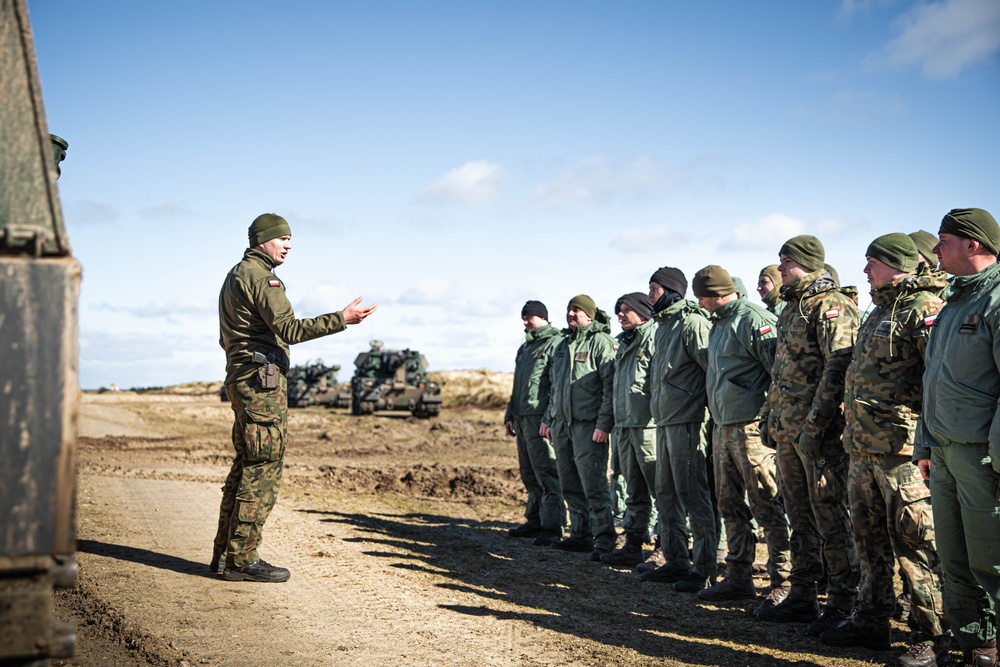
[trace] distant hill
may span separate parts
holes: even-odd
[[[504,408],[509,400],[513,382],[513,374],[482,369],[454,371],[430,372],[430,378],[441,385],[444,408],[466,406],[484,408]],[[126,390],[133,393],[175,395],[219,395],[222,383],[201,381],[163,387],[138,388]],[[97,393],[112,391],[102,387]]]

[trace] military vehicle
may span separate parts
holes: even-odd
[[[350,394],[342,390],[339,395],[340,404],[346,404],[349,399],[353,415],[365,415],[381,410],[405,410],[420,418],[430,418],[438,415],[441,407],[441,392],[438,384],[429,380],[427,371],[428,363],[425,357],[416,350],[385,350],[381,341],[375,340],[370,343],[371,349],[358,355],[354,362],[356,369],[350,385]]]
[[[74,586],[77,575],[75,553],[76,438],[79,389],[77,323],[81,266],[71,255],[57,190],[58,164],[69,144],[48,132],[25,0],[1,0],[0,7],[0,255],[0,371],[7,390],[0,393],[0,414],[5,415],[0,441],[0,587],[0,665],[44,667],[51,658],[71,658],[75,645],[75,629],[54,618],[52,588]]]
[[[288,398],[288,407],[305,407],[313,405],[338,406],[338,390],[337,373],[342,367],[338,365],[326,366],[320,358],[314,362],[291,368],[287,374]],[[350,403],[344,403],[341,407],[345,407]]]

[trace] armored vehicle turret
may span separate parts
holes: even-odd
[[[379,410],[405,410],[420,418],[429,418],[439,414],[441,406],[441,392],[438,384],[429,380],[427,371],[428,363],[425,357],[416,350],[385,350],[381,341],[370,342],[371,349],[358,355],[354,362],[356,369],[351,382],[350,395],[352,414],[357,415],[370,414]],[[340,399],[343,404],[346,398],[342,392]]]
[[[313,362],[291,368],[287,374],[288,400],[289,407],[306,407],[312,405],[336,406],[338,402],[338,390],[337,373],[342,367],[338,365],[326,366],[320,358]]]

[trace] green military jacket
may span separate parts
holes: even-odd
[[[711,315],[712,325],[708,342],[706,377],[706,388],[709,410],[715,423],[720,425],[743,424],[756,421],[771,381],[770,369],[774,360],[776,337],[774,326],[776,318],[765,309],[741,297],[720,307]]]
[[[845,415],[844,448],[850,453],[877,455],[912,455],[915,430],[922,403],[922,382],[925,354],[931,326],[944,302],[937,295],[947,282],[945,272],[922,267],[917,274],[908,276],[872,292],[874,309],[860,326],[851,362],[845,376],[844,411]]]
[[[657,323],[653,320],[648,320],[631,331],[624,331],[617,336],[618,346],[614,361],[613,394],[613,408],[615,420],[615,426],[625,428],[643,428],[653,426],[650,410],[650,384],[649,367],[655,351],[654,336]]]
[[[549,407],[545,417],[546,424],[558,419],[564,422],[583,421],[596,421],[595,427],[609,433],[614,425],[613,405],[612,401],[614,372],[613,365],[616,349],[615,340],[611,337],[608,316],[604,311],[598,310],[592,323],[584,327],[563,329],[564,336],[554,350],[550,367],[551,393]]]
[[[707,314],[691,301],[680,299],[655,315],[657,326],[655,337],[655,353],[650,364],[651,413],[656,427],[706,421],[708,417],[705,375],[708,364],[708,344],[711,325]]]
[[[997,406],[1000,399],[1000,264],[994,264],[973,275],[955,277],[944,296],[946,303],[933,324],[925,358],[926,368],[923,378],[923,406],[913,459],[929,458],[927,447],[957,444],[988,444],[994,468],[1000,471],[1000,420],[997,415]]]
[[[544,414],[548,406],[551,389],[551,380],[548,373],[548,367],[554,350],[561,339],[560,331],[549,324],[538,329],[526,332],[526,339],[516,352],[513,388],[504,418],[504,422],[513,421],[515,417]]]
[[[832,426],[840,437],[843,426],[842,404],[844,393],[844,376],[851,359],[859,323],[859,315],[855,301],[839,288],[825,269],[820,269],[783,288],[781,292],[786,305],[777,321],[778,337],[772,376],[773,380],[768,394],[769,428],[778,428],[794,441],[803,433],[820,440]]]
[[[251,362],[255,351],[270,356],[284,374],[289,368],[289,345],[310,340],[343,330],[345,326],[342,312],[325,314],[316,318],[296,319],[291,305],[286,297],[284,283],[273,273],[274,263],[264,252],[251,248],[246,250],[243,259],[227,275],[221,290],[219,300],[220,330],[220,344],[225,351],[227,360],[226,384],[245,380],[257,371],[258,365]]]

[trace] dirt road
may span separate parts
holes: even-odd
[[[291,438],[281,496],[264,533],[263,558],[292,570],[290,582],[272,585],[226,582],[207,572],[222,482],[229,465],[230,408],[211,396],[164,396],[111,393],[85,395],[82,403],[78,503],[80,586],[58,596],[58,610],[79,623],[79,656],[53,665],[213,665],[252,666],[389,665],[852,665],[885,661],[894,654],[827,649],[797,626],[762,627],[747,615],[752,604],[709,606],[661,585],[639,582],[634,572],[590,563],[585,555],[560,552],[506,537],[506,528],[519,520],[523,500],[512,441],[503,435],[500,410],[448,410],[432,421],[378,415],[358,418],[319,408],[292,411]],[[903,651],[903,626],[899,626],[894,651]]]

